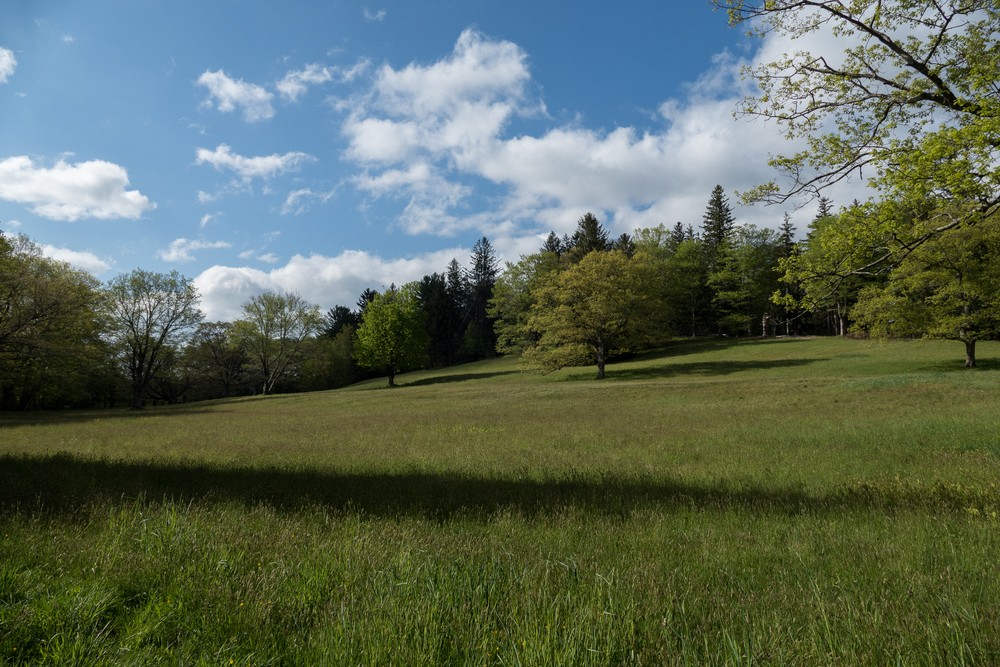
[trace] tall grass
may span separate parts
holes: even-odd
[[[571,369],[543,377],[520,373],[515,361],[502,360],[401,377],[404,387],[385,391],[373,383],[335,392],[220,402],[133,413],[95,412],[0,416],[0,663],[115,664],[678,664],[1000,664],[1000,413],[996,370],[963,371],[953,345],[822,340],[685,343],[611,366],[607,382],[592,382],[590,369]],[[983,345],[986,360],[1000,348]]]

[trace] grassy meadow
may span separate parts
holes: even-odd
[[[593,382],[593,368],[530,375],[507,359],[399,376],[396,390],[375,381],[332,392],[232,400],[145,410],[0,415],[0,664],[413,665],[996,665],[1000,657],[1000,343],[980,344],[981,369],[965,371],[960,343],[880,343],[835,339],[682,342],[608,366],[608,379]]]

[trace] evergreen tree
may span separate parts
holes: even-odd
[[[710,251],[714,256],[730,237],[733,231],[735,222],[732,209],[721,185],[716,185],[711,194],[703,219],[703,237]]]
[[[468,352],[477,358],[490,357],[494,356],[496,351],[496,337],[493,327],[493,320],[488,313],[488,306],[498,274],[499,261],[490,241],[484,236],[475,244],[470,260],[470,268],[466,275],[469,293],[469,314],[465,345]]]
[[[611,249],[611,243],[608,233],[594,215],[588,212],[578,222],[577,229],[572,238],[572,247],[574,258],[578,261],[591,252],[596,251],[602,252]]]
[[[326,313],[323,332],[328,337],[332,339],[336,337],[345,327],[350,326],[356,328],[360,321],[360,316],[345,306],[341,305],[337,305]]]
[[[553,253],[557,256],[560,256],[565,250],[565,249],[562,239],[553,231],[551,231],[541,247],[539,252],[549,252]]]
[[[623,233],[611,244],[610,249],[622,251],[626,256],[631,257],[635,254],[637,248],[635,243],[629,234]]]
[[[457,303],[453,299],[448,289],[446,275],[435,273],[424,277],[417,285],[417,296],[423,315],[423,319],[428,339],[428,361],[431,367],[439,367],[451,364],[455,359],[459,342],[454,333],[461,318]]]
[[[672,248],[675,249],[688,238],[687,232],[682,222],[678,221],[670,232],[669,242]]]
[[[368,305],[378,296],[378,292],[369,288],[365,288],[359,297],[356,303],[358,321],[363,320]]]
[[[817,213],[814,219],[814,221],[823,219],[832,216],[834,213],[832,200],[825,196],[819,196]]]
[[[446,275],[446,287],[449,298],[454,305],[456,315],[450,335],[451,348],[455,351],[453,358],[457,357],[458,351],[464,338],[470,318],[470,293],[469,284],[465,273],[457,259],[452,258],[447,268]]]

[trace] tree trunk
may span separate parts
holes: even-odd
[[[966,353],[965,368],[976,368],[975,350],[976,340],[965,340]]]
[[[597,346],[596,352],[597,372],[596,379],[600,380],[605,378],[605,367],[606,363],[604,346]]]
[[[391,388],[396,386],[394,382],[395,373],[395,369],[389,369],[388,374],[388,380],[387,387]]]

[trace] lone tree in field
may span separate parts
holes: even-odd
[[[535,333],[537,341],[526,353],[527,358],[553,370],[589,359],[597,366],[597,379],[604,379],[608,355],[636,348],[662,332],[663,306],[657,275],[657,263],[648,255],[641,252],[630,258],[622,251],[615,250],[606,252],[591,252],[577,263],[554,275],[538,290],[528,321],[528,329]]]
[[[385,292],[376,296],[368,305],[362,322],[356,331],[355,359],[361,365],[387,374],[387,387],[395,386],[394,378],[396,373],[420,366],[425,361],[428,340],[421,314],[417,283],[409,283],[399,288],[393,286]]]
[[[787,181],[765,183],[745,195],[751,201],[783,202],[803,194],[818,196],[826,186],[863,172],[881,200],[916,212],[930,210],[928,219],[911,224],[914,215],[860,218],[851,240],[879,250],[863,264],[844,262],[836,266],[837,275],[862,274],[894,265],[920,245],[943,232],[986,220],[1000,211],[1000,96],[997,91],[997,74],[1000,70],[1000,4],[991,0],[713,0],[717,6],[728,10],[731,23],[747,23],[756,34],[795,38],[799,44],[841,44],[845,47],[828,52],[797,51],[747,70],[760,86],[760,93],[743,101],[741,113],[777,121],[789,137],[806,140],[802,152],[772,158],[772,164]],[[814,39],[826,35],[836,39]]]
[[[131,408],[141,408],[143,397],[173,350],[177,349],[190,333],[204,318],[198,307],[199,296],[191,280],[174,271],[168,274],[153,273],[138,269],[114,278],[105,287],[103,298],[103,308],[109,321],[111,342],[131,387]]]

